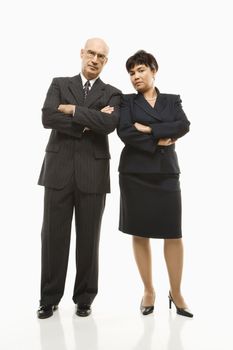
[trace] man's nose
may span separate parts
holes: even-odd
[[[97,60],[98,62],[98,58],[96,53],[92,59],[92,62],[96,64],[98,63]]]

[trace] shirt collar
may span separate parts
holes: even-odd
[[[80,74],[81,78],[83,86],[84,86],[87,81],[87,80],[81,72]],[[97,78],[90,80],[89,80],[91,87],[91,89],[93,85],[98,78],[97,76]]]

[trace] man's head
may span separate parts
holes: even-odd
[[[82,60],[82,74],[89,80],[97,78],[101,72],[108,59],[108,55],[109,49],[106,43],[102,39],[98,38],[92,38],[87,40],[84,47],[81,51],[80,55]]]

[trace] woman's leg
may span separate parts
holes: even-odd
[[[133,236],[133,247],[135,259],[137,264],[138,268],[140,274],[144,285],[144,289],[143,306],[149,306],[154,304],[155,294],[154,287],[153,289],[152,274],[152,265],[151,250],[149,238],[145,238],[136,236]]]
[[[187,307],[181,293],[181,284],[183,265],[183,246],[182,239],[164,239],[164,255],[167,267],[170,283],[170,291],[176,305],[181,308],[185,308]]]

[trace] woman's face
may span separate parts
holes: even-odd
[[[141,65],[136,65],[132,68],[131,68],[129,72],[131,81],[135,89],[139,92],[143,93],[149,90],[154,87],[154,80],[156,72],[156,70],[153,70],[149,67],[143,64],[139,64]]]

